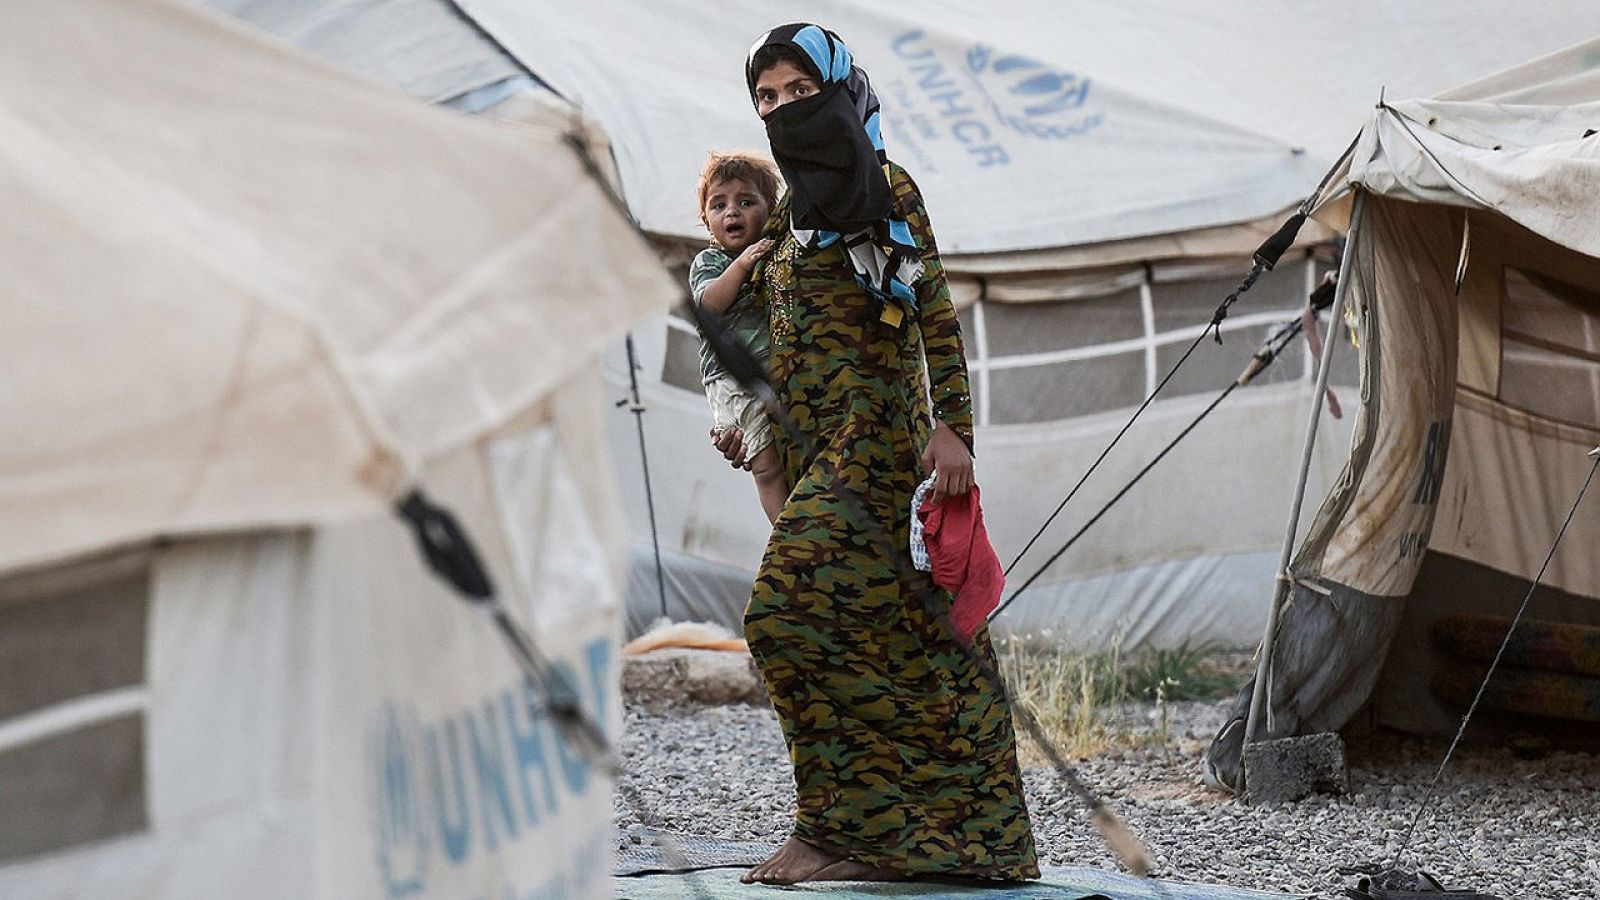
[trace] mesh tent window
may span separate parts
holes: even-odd
[[[981,300],[960,310],[977,421],[981,425],[1021,424],[1054,421],[1138,406],[1208,323],[1216,306],[1237,285],[1246,263],[1174,267],[1135,278],[1108,278],[1105,292],[1075,299],[1030,299],[1022,303]],[[1309,257],[1285,260],[1260,278],[1223,325],[1224,346],[1207,343],[1196,351],[1161,394],[1165,398],[1215,393],[1238,375],[1262,341],[1281,324],[1295,317],[1327,268]],[[676,314],[669,315],[661,381],[699,394],[699,337],[692,323]],[[1303,340],[1295,341],[1273,367],[1250,384],[1256,386],[1311,380],[1316,372]],[[1357,356],[1346,347],[1338,352],[1330,381],[1338,385],[1358,384]],[[1037,276],[1030,276],[1028,294],[1038,297]]]
[[[125,560],[109,565],[89,564],[47,573],[0,580],[0,861],[19,859],[147,829],[144,760],[146,623],[149,603],[149,570],[142,562]]]

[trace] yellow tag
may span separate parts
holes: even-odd
[[[884,305],[880,320],[886,324],[893,328],[898,328],[903,319],[903,312],[897,304],[887,301]]]

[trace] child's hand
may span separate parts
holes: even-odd
[[[763,238],[751,244],[743,250],[736,261],[747,270],[752,270],[759,259],[769,250],[773,243],[771,238]]]

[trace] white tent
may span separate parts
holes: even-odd
[[[956,4],[922,4],[914,12],[828,1],[804,14],[841,31],[873,76],[885,105],[890,153],[910,165],[928,196],[963,320],[979,426],[979,465],[993,537],[1008,562],[1187,346],[1248,265],[1248,256],[1346,146],[1349,133],[1380,95],[1426,94],[1563,45],[1573,32],[1600,30],[1600,7],[1571,1],[1518,10],[1484,0],[1420,9],[1373,2],[1285,10],[1232,0],[1200,9],[1168,3],[987,4],[980,18]],[[350,0],[215,0],[218,6],[357,71],[458,109],[515,116],[505,98],[544,84],[601,121],[611,136],[629,207],[681,264],[697,244],[692,183],[708,146],[765,146],[744,94],[738,65],[757,30],[799,14],[778,3],[741,4],[736,11],[684,0],[661,4],[403,0],[375,6]],[[1006,628],[1094,645],[1216,640],[1242,646],[1261,632],[1313,368],[1299,344],[1274,369],[1224,404],[1006,614]],[[675,315],[637,332],[646,444],[654,477],[647,497],[634,421],[625,405],[608,414],[634,545],[628,601],[630,629],[642,629],[665,602],[671,615],[737,623],[767,530],[748,481],[708,452],[692,326]],[[1330,233],[1311,226],[1300,243],[1232,312],[1225,346],[1204,344],[1014,575],[1024,578],[1241,370],[1263,333],[1294,315],[1326,265],[1306,251]],[[989,75],[1000,58],[1058,88],[1063,107],[1040,112],[1045,125],[1096,115],[1110,117],[1079,133],[1024,127]],[[1311,474],[1317,492],[1338,474],[1345,431],[1323,438]],[[605,372],[614,399],[628,391],[627,357],[614,346]],[[647,511],[654,500],[666,588],[658,590]],[[1358,374],[1347,353],[1333,380],[1349,407]],[[1007,162],[973,151],[982,133],[1004,144]],[[1018,222],[1035,237],[1013,239]]]
[[[424,570],[411,536],[389,506],[417,484],[458,514],[515,614],[535,635],[560,634],[546,649],[579,690],[587,712],[613,728],[620,526],[608,467],[587,464],[604,439],[595,354],[618,333],[668,305],[677,292],[567,140],[586,128],[563,104],[523,105],[520,124],[471,121],[369,85],[186,6],[159,0],[69,0],[0,10],[0,254],[3,258],[0,411],[11,426],[0,463],[0,896],[352,897],[455,893],[608,895],[610,784],[546,719],[532,715],[521,676],[493,630]]]
[[[1373,111],[1340,178],[1348,191],[1320,212],[1332,226],[1351,229],[1352,256],[1344,274],[1361,344],[1362,403],[1345,468],[1298,547],[1267,682],[1268,705],[1258,739],[1342,728],[1369,699],[1377,722],[1412,731],[1453,735],[1463,709],[1440,700],[1439,676],[1456,663],[1441,652],[1440,620],[1465,612],[1512,617],[1542,571],[1526,617],[1582,625],[1600,625],[1600,509],[1591,497],[1572,507],[1594,463],[1587,454],[1600,440],[1600,192],[1600,42],[1592,41],[1429,100],[1394,101]],[[1220,780],[1236,783],[1242,727],[1237,719],[1214,742],[1207,762]],[[1487,732],[1529,722],[1490,692],[1478,722]],[[1552,646],[1497,673],[1501,685],[1537,679],[1519,666],[1561,666]],[[1590,674],[1542,682],[1591,700],[1600,680]],[[1573,514],[1557,553],[1545,559],[1570,510]],[[1484,662],[1461,662],[1480,679]],[[1551,713],[1535,705],[1519,712]]]
[[[903,9],[826,1],[802,14],[841,33],[876,83],[890,155],[907,164],[926,193],[963,321],[979,424],[978,461],[992,537],[1008,563],[1184,349],[1248,266],[1248,255],[1330,167],[1379,93],[1425,94],[1562,46],[1574,32],[1600,31],[1600,7],[1564,2],[1526,10],[1484,0],[1423,9],[1371,1],[1287,10],[1254,2],[1037,4],[1017,1],[973,7],[942,2]],[[1263,380],[1231,398],[1006,614],[1014,631],[1066,630],[1082,645],[1254,640],[1271,582],[1312,369],[1299,346]],[[766,146],[739,71],[750,40],[765,27],[803,15],[780,3],[740,4],[736,12],[695,2],[570,4],[475,0],[462,8],[517,61],[607,127],[632,213],[685,260],[700,239],[691,189],[707,148]],[[767,531],[749,482],[707,451],[692,327],[677,317],[636,333],[654,501],[670,614],[736,623]],[[1301,244],[1234,309],[1223,348],[1205,343],[1039,545],[1052,551],[1237,375],[1267,329],[1293,316],[1324,268],[1304,248],[1329,234],[1308,229]],[[610,419],[636,550],[629,592],[630,627],[641,628],[660,609],[633,418],[622,409]],[[1340,438],[1325,439],[1312,471],[1317,490],[1338,474]],[[614,351],[607,374],[616,397],[628,387],[626,362]],[[1354,366],[1341,368],[1334,381],[1350,405]],[[1018,578],[1046,557],[1041,552],[1020,563]]]

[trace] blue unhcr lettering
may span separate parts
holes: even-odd
[[[600,638],[590,642],[586,650],[586,659],[590,675],[591,709],[595,719],[604,729],[608,721],[609,680],[612,656],[612,644],[608,638]]]
[[[480,735],[477,720],[470,710],[464,714],[478,788],[478,795],[486,848],[492,852],[498,845],[495,808],[499,809],[508,840],[517,837],[518,826],[514,815],[501,743],[495,704],[490,700],[483,704],[483,721],[487,739]]]
[[[459,866],[476,852],[494,853],[512,845],[560,809],[560,784],[574,794],[584,794],[590,786],[592,763],[568,743],[541,710],[547,698],[526,680],[518,682],[484,699],[479,706],[462,708],[425,728],[413,713],[403,717],[391,700],[377,713],[368,734],[370,804],[378,876],[392,898],[424,893],[434,831],[444,859]],[[615,648],[608,635],[585,643],[576,664],[554,663],[562,679],[607,732]],[[540,895],[565,896],[576,882],[570,873],[553,879],[536,889]],[[581,859],[592,863],[610,844],[602,839],[595,848],[586,848]]]
[[[542,780],[545,811],[554,813],[558,806],[554,777],[546,751],[540,722],[533,718],[531,711],[538,698],[533,688],[525,682],[519,682],[519,687],[507,689],[502,695],[508,726],[507,730],[513,750],[526,817],[530,826],[536,825],[540,818],[534,795],[531,771],[536,768]]]
[[[933,56],[933,50],[925,46],[918,48],[913,52],[908,51],[908,47],[923,39],[924,32],[920,30],[912,30],[897,35],[891,42],[891,47],[898,57],[905,59],[927,59]]]
[[[590,772],[588,761],[573,753],[568,741],[557,728],[555,744],[566,786],[575,794],[582,794],[587,786]],[[559,675],[564,682],[575,690],[577,682],[576,675],[571,666],[562,662],[554,662],[551,666]]]
[[[456,725],[453,720],[446,720],[442,731],[438,728],[429,729],[427,742],[432,793],[441,839],[441,844],[451,862],[458,863],[464,860],[470,847],[470,826],[468,804]],[[455,801],[455,821],[451,822],[450,805],[446,797],[445,776],[439,744],[442,733],[448,746]]]
[[[414,715],[404,716],[394,704],[386,704],[377,726],[369,735],[371,758],[377,763],[373,787],[373,835],[379,871],[390,897],[399,898],[421,892],[426,875],[428,860],[428,823],[419,752],[417,727]]]

